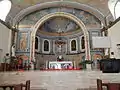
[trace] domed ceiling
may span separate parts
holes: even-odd
[[[64,6],[71,7],[71,5],[65,4],[65,6],[63,1],[73,2],[74,4],[74,2],[79,3],[82,5],[85,5],[91,7],[97,11],[98,11],[105,17],[109,15],[107,14],[111,15],[110,17],[112,17],[111,13],[110,12],[108,6],[108,0],[11,0],[12,2],[12,6],[11,10],[6,19],[6,22],[10,22],[10,24],[13,20],[13,18],[23,10],[23,12],[25,8],[26,9],[29,7],[40,4],[41,5],[44,3],[49,2],[47,3],[57,2],[55,1],[59,1],[62,3],[57,3],[63,5]],[[87,8],[83,6],[83,9],[88,11],[89,8]],[[73,6],[77,7],[81,7],[79,6],[77,6],[73,5]],[[56,6],[54,5],[54,3],[52,7]],[[48,6],[44,6],[44,8],[46,7]],[[49,5],[48,7],[50,7]],[[91,12],[92,14],[92,11]]]
[[[78,25],[76,23],[69,19],[64,17],[55,17],[45,22],[42,26],[42,27],[39,28],[43,30],[42,31],[53,33],[60,33],[60,32],[64,33],[68,32],[76,31],[79,29],[80,29]]]

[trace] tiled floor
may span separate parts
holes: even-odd
[[[25,83],[26,80],[31,80],[31,90],[97,90],[95,89],[96,87],[96,79],[99,78],[103,80],[105,82],[120,82],[120,73],[103,73],[100,71],[27,71],[23,72],[0,72],[0,84],[7,83],[12,83],[10,84],[19,83]]]

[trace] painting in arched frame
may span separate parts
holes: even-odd
[[[49,44],[48,40],[45,40],[44,43],[44,51],[49,51]]]
[[[71,51],[76,51],[76,40],[72,40],[71,43]]]

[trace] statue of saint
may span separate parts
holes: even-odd
[[[24,50],[26,50],[26,45],[27,47],[26,42],[27,44],[26,38],[26,34],[22,34],[20,42],[20,50],[26,51]]]
[[[14,58],[15,54],[15,45],[13,43],[12,50],[12,55]]]

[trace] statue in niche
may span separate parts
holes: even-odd
[[[58,45],[58,52],[61,53],[62,51],[62,45]]]
[[[26,38],[27,40],[27,35],[25,34],[21,34],[20,46],[20,50],[21,50],[25,51],[26,49],[27,43],[26,45],[27,41]]]

